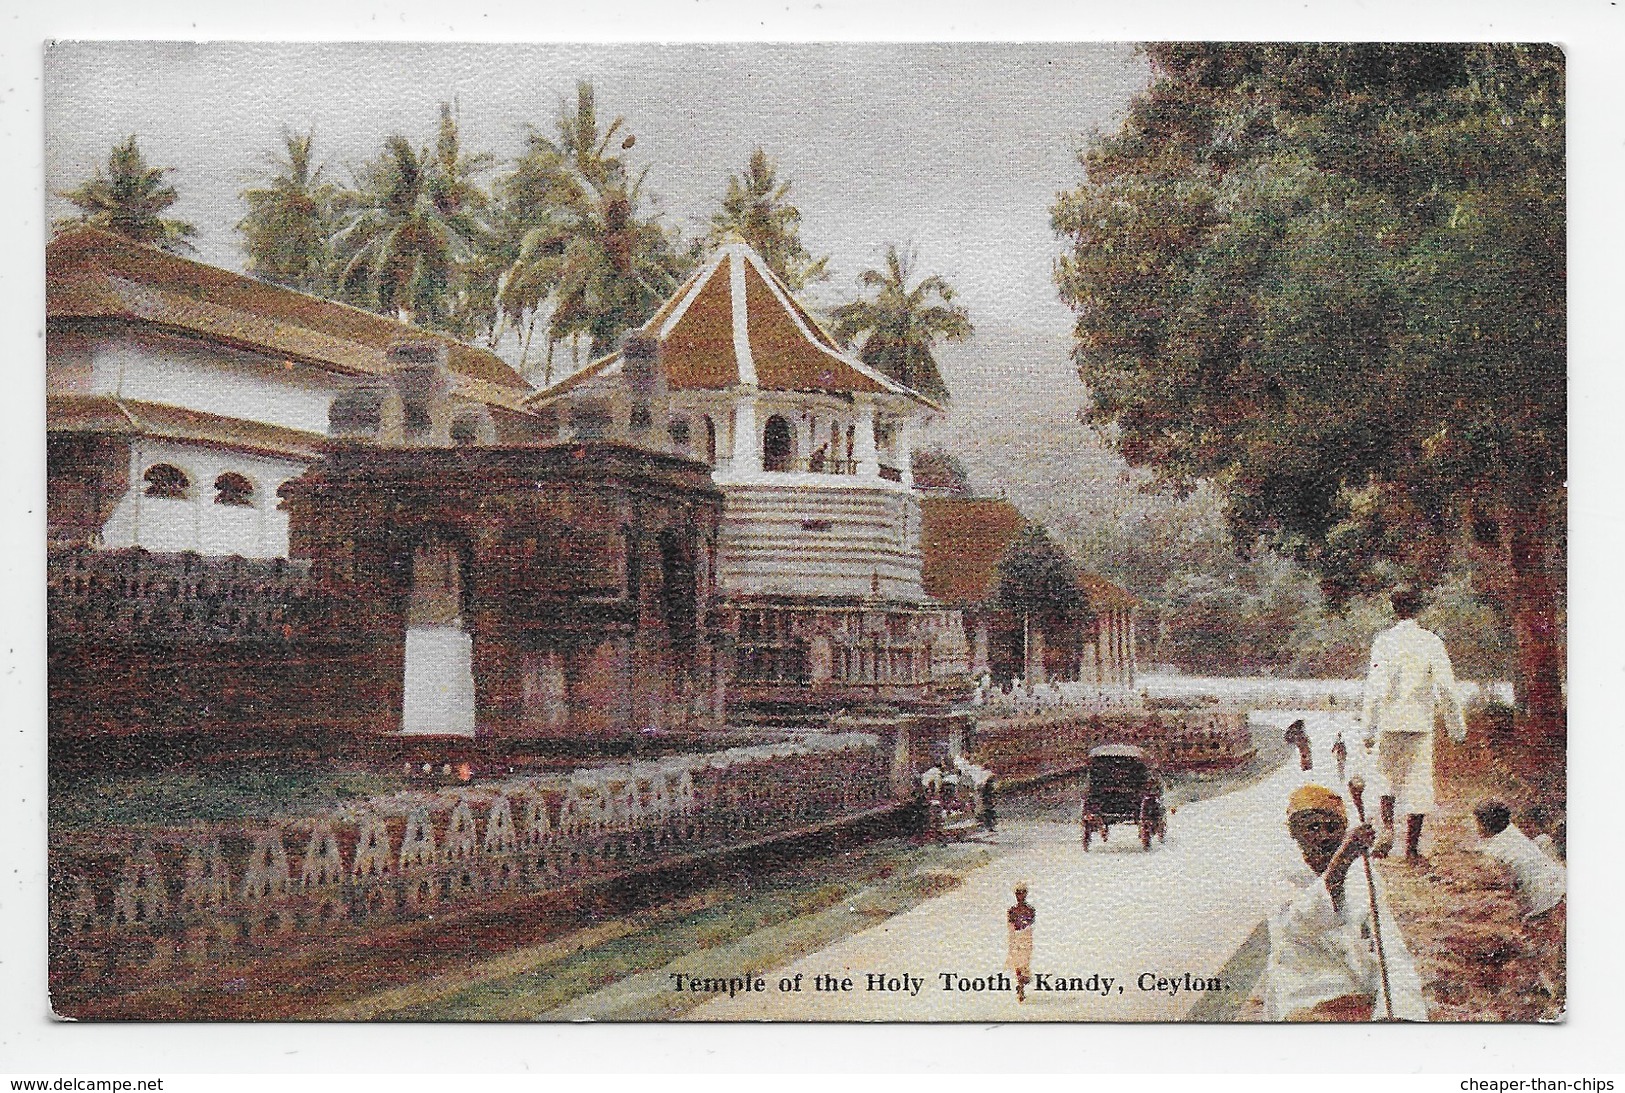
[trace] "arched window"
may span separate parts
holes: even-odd
[[[789,424],[782,416],[774,415],[768,419],[765,427],[763,447],[763,466],[766,471],[775,472],[786,472],[791,470],[794,456],[793,435]]]
[[[691,439],[691,428],[689,420],[685,417],[679,416],[671,419],[669,425],[669,433],[674,444],[684,451],[688,450]]]
[[[705,457],[708,464],[715,466],[717,459],[717,433],[715,421],[707,414],[703,419],[705,439]]]
[[[150,497],[172,499],[185,499],[189,496],[190,483],[186,474],[177,467],[167,464],[156,464],[147,470],[144,475],[145,495]]]
[[[234,507],[252,507],[254,490],[252,482],[246,476],[233,472],[228,472],[220,475],[215,481],[215,504]]]

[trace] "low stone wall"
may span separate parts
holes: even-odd
[[[1254,753],[1245,713],[1234,711],[1071,710],[1055,708],[1018,714],[981,716],[976,722],[970,751],[972,760],[993,770],[1001,783],[1009,785],[1083,770],[1091,749],[1106,744],[1132,744],[1143,748],[1162,769],[1174,771],[1238,766]]]
[[[47,571],[47,627],[53,646],[89,641],[174,645],[182,643],[284,645],[311,640],[313,630],[326,621],[330,609],[326,594],[312,582],[309,562],[201,556],[193,553],[153,553],[140,549],[115,550],[66,549],[50,552]]]
[[[219,824],[172,830],[97,831],[52,841],[49,873],[51,981],[60,1012],[64,998],[120,993],[142,986],[216,978],[220,968],[270,955],[342,943],[388,925],[439,917],[510,895],[558,890],[740,845],[883,806],[892,801],[890,758],[869,734],[826,734],[785,742],[454,789],[403,792],[323,815],[253,825]]]

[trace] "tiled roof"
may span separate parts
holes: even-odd
[[[642,332],[659,338],[669,386],[675,390],[724,389],[751,383],[764,390],[894,394],[937,409],[933,401],[852,357],[812,318],[754,250],[742,241],[724,244],[701,269],[668,298],[642,328]],[[607,355],[542,392],[536,401],[545,401],[604,376],[617,374],[621,365],[619,352]]]
[[[1107,579],[1096,574],[1081,572],[1077,574],[1078,583],[1084,592],[1088,603],[1096,610],[1109,609],[1129,609],[1139,606],[1140,601],[1126,590]]]
[[[971,606],[988,600],[996,590],[996,566],[1027,521],[1011,503],[994,499],[922,496],[921,545],[924,589],[929,597],[952,606]]]
[[[922,495],[921,499],[922,517],[921,545],[924,589],[930,597],[951,606],[964,607],[984,603],[996,593],[998,563],[1028,521],[1012,503],[996,499]],[[1098,575],[1080,572],[1075,574],[1090,606],[1098,611],[1137,607],[1139,601],[1121,587]]]
[[[49,433],[90,433],[150,436],[309,460],[319,457],[324,435],[255,421],[200,412],[169,405],[97,395],[57,394],[47,396],[47,429]]]
[[[47,318],[52,321],[108,319],[145,323],[268,354],[282,356],[347,374],[379,374],[386,371],[385,350],[401,338],[432,339],[447,346],[449,366],[459,393],[492,405],[520,410],[533,388],[514,370],[493,353],[445,336],[350,306],[300,293],[163,251],[96,229],[77,229],[57,235],[47,247]]]

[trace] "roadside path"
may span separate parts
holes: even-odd
[[[1001,821],[997,838],[1006,851],[954,890],[783,967],[760,973],[769,981],[766,992],[716,997],[686,1014],[696,1020],[912,1020],[955,1021],[1061,1020],[1162,1021],[1181,1019],[1202,994],[1197,981],[1213,977],[1260,923],[1272,904],[1275,880],[1297,852],[1284,831],[1285,799],[1292,789],[1308,780],[1337,781],[1329,750],[1338,728],[1357,749],[1351,714],[1304,712],[1318,769],[1300,772],[1295,757],[1252,786],[1180,807],[1170,819],[1167,842],[1143,853],[1133,826],[1115,827],[1110,841],[1083,851],[1075,822],[1054,818]],[[1034,973],[1080,980],[1085,991],[1028,991],[1028,1001],[1018,1005],[1012,992],[945,989],[941,973],[969,979],[995,977],[1004,965],[1006,941],[1004,914],[1016,882],[1027,881],[1039,915],[1035,929]],[[827,974],[853,981],[851,992],[814,991],[812,979]],[[912,991],[866,990],[871,974],[915,985]],[[695,973],[734,977],[750,969],[718,964]],[[1298,714],[1273,710],[1258,717],[1283,728]],[[801,992],[778,992],[778,979],[802,975]],[[592,1012],[590,998],[572,1007],[578,1015]],[[1252,983],[1225,985],[1244,994]]]

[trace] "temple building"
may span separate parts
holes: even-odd
[[[942,413],[940,405],[853,358],[817,323],[753,249],[737,240],[723,246],[663,304],[622,351],[608,355],[530,399],[546,430],[562,439],[613,437],[652,443],[709,462],[725,503],[716,570],[728,629],[733,636],[730,702],[764,707],[906,706],[925,701],[934,685],[965,674],[965,647],[958,617],[928,596],[922,581],[920,499],[912,481],[912,450]]]
[[[1070,681],[1105,687],[1131,687],[1136,676],[1135,617],[1138,601],[1125,590],[1100,576],[1079,571],[1073,574],[1087,606],[1087,612],[1055,612],[1025,620],[996,603],[999,564],[1028,522],[1025,516],[1006,500],[934,493],[922,498],[924,587],[934,599],[960,610],[973,676],[989,675],[999,685],[1020,677],[1030,683]]]
[[[348,666],[349,705],[372,704],[371,722],[412,734],[603,739],[675,732],[698,733],[720,729],[723,693],[709,621],[721,497],[699,462],[609,440],[506,443],[461,433],[443,344],[424,338],[392,347],[389,382],[358,381],[333,401],[327,455],[288,486],[294,558],[310,562],[312,580],[332,609],[326,628],[355,635],[358,647]],[[432,424],[448,420],[450,444]]]
[[[72,751],[124,736],[166,740],[177,755],[250,742],[343,747],[345,740],[395,734],[616,740],[656,733],[703,733],[721,727],[723,691],[711,610],[721,500],[705,464],[636,442],[562,443],[524,403],[534,389],[496,355],[410,324],[270,285],[92,229],[59,234],[47,247],[48,599],[52,745]]]
[[[535,421],[523,405],[531,389],[514,370],[492,353],[378,315],[268,284],[95,229],[59,233],[47,247],[47,344],[48,533],[50,542],[267,559],[288,555],[288,520],[279,490],[319,455],[335,395],[356,377],[381,377],[389,368],[386,351],[401,338],[423,339],[445,350],[452,413],[465,419],[459,428],[490,439],[519,440],[535,436]]]

